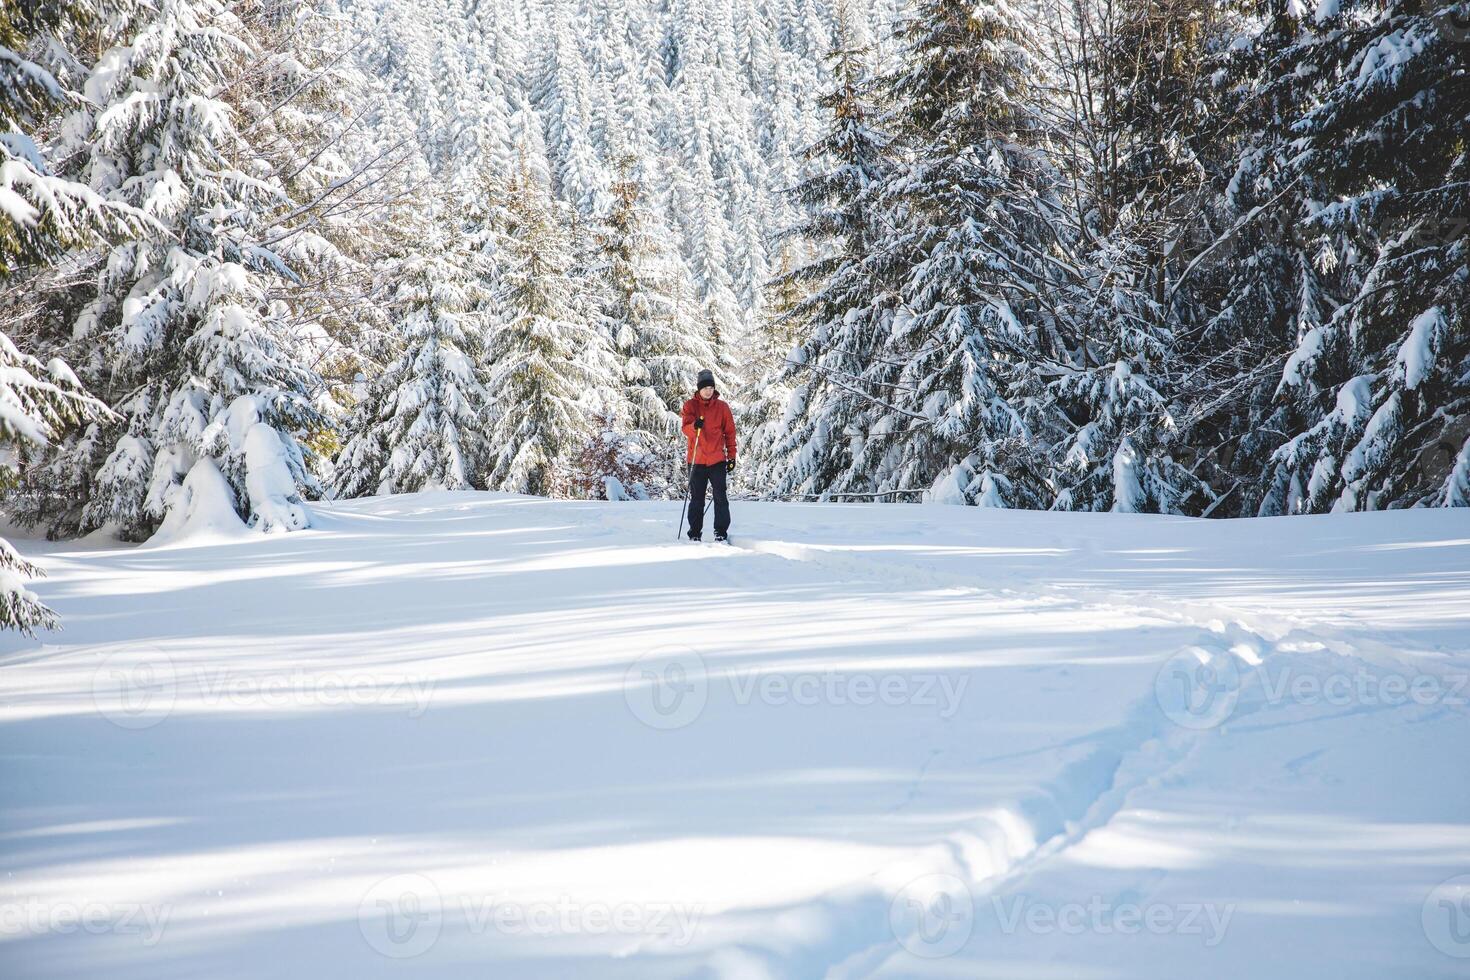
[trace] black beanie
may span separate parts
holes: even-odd
[[[701,389],[707,386],[713,387],[715,382],[712,370],[708,369],[703,369],[698,374],[697,378],[696,389]]]

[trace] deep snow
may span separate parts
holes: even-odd
[[[1121,515],[1046,514],[913,505],[735,504],[735,548],[674,542],[677,504],[569,502],[442,492],[318,506],[312,530],[131,548],[19,542],[51,572],[36,588],[67,625],[39,643],[6,636],[0,658],[0,977],[744,977],[1452,977],[1470,973],[1470,511],[1429,511],[1227,522]]]

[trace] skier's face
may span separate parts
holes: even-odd
[[[700,388],[699,393],[701,397],[707,400],[714,396],[715,389],[713,385],[707,385]]]

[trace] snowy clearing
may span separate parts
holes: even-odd
[[[1443,510],[1223,522],[1104,514],[1056,514],[932,506],[735,504],[735,548],[674,542],[677,504],[558,502],[495,494],[439,492],[320,506],[311,531],[129,548],[19,543],[51,576],[34,586],[67,626],[39,643],[7,635],[0,660],[1,975],[8,977],[692,977],[1464,977],[1470,969],[1470,511]]]

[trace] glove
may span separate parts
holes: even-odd
[[[699,416],[694,422],[692,427],[696,430],[701,430],[704,426],[704,418]]]
[[[736,466],[736,460],[732,458],[726,461],[726,467],[727,473],[732,473]]]

